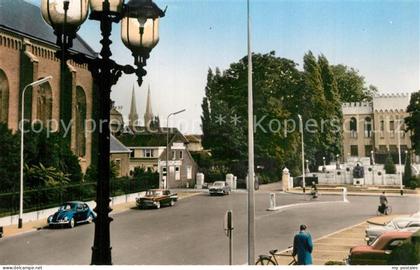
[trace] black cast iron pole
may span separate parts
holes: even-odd
[[[96,59],[96,74],[94,74],[94,81],[99,88],[99,122],[96,126],[99,128],[98,149],[99,147],[97,189],[96,206],[95,211],[97,215],[95,222],[94,244],[92,248],[92,252],[91,265],[111,265],[112,263],[110,236],[110,223],[113,219],[108,216],[112,210],[109,205],[110,201],[110,131],[109,127],[111,99],[110,95],[113,82],[112,74],[113,64],[110,58],[112,54],[110,48],[111,42],[110,38],[112,27],[112,19],[109,15],[109,2],[106,0],[103,5],[103,12],[100,19],[100,26],[103,39],[101,40],[102,48],[100,54],[101,58]]]

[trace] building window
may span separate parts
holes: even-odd
[[[120,177],[122,176],[121,163],[121,159],[115,159],[114,161],[115,167],[116,173],[117,171],[117,176]]]
[[[180,168],[181,167],[177,166],[175,168],[175,180],[180,180]]]
[[[352,117],[350,121],[350,132],[351,138],[357,138],[357,122],[356,118]]]
[[[0,122],[5,122],[6,124],[8,120],[9,90],[9,85],[8,80],[5,73],[0,69]]]
[[[152,158],[153,156],[153,150],[151,149],[143,149],[143,157],[148,158]]]
[[[182,159],[183,159],[183,152],[181,149],[179,152],[179,158]]]
[[[365,128],[364,133],[365,131],[365,137],[367,138],[371,138],[372,125],[372,121],[370,117],[366,117],[365,120],[364,126]]]
[[[370,157],[371,156],[371,152],[373,148],[372,149],[372,145],[365,145],[365,155],[366,157]]]
[[[187,179],[192,179],[192,168],[193,167],[189,166],[187,168]]]
[[[389,145],[389,148],[390,152],[396,153],[397,151],[398,153],[398,149],[397,145]]]
[[[172,159],[175,160],[176,158],[176,151],[174,150],[172,150]]]
[[[47,125],[52,117],[52,89],[49,83],[50,82],[46,82],[39,86],[39,90],[37,93],[36,107],[37,109],[36,111],[38,120],[43,123],[44,127],[47,127]]]
[[[129,149],[131,150],[130,154],[130,158],[134,158],[135,156],[135,149]]]
[[[386,153],[388,150],[387,146],[385,145],[379,145],[379,152],[382,153]]]
[[[381,120],[380,123],[380,137],[383,138],[384,138],[385,125],[385,121],[383,120]]]
[[[393,138],[394,138],[395,134],[395,123],[393,120],[389,122],[390,132],[390,137]]]
[[[351,156],[358,156],[358,146],[356,145],[351,145],[350,148],[350,152]]]

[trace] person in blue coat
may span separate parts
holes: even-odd
[[[311,235],[305,230],[307,229],[306,225],[300,225],[300,230],[294,237],[293,247],[293,251],[292,255],[295,256],[297,255],[297,264],[300,265],[311,265],[312,263],[312,256],[311,254],[313,249],[313,245]]]

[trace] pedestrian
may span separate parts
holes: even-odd
[[[297,264],[300,265],[311,265],[312,263],[312,255],[311,255],[313,248],[312,240],[311,236],[307,231],[306,233],[307,226],[305,225],[300,225],[300,231],[294,236],[293,247],[293,251],[292,255],[295,257],[297,254]]]

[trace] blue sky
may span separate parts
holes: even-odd
[[[251,0],[253,38],[253,51],[263,53],[275,50],[277,55],[291,59],[300,64],[304,53],[311,49],[315,54],[324,53],[332,64],[344,64],[358,69],[368,83],[377,86],[381,92],[412,92],[420,89],[420,1],[313,1]],[[153,112],[161,117],[161,123],[166,124],[166,115],[176,110],[186,108],[186,112],[178,116],[172,123],[187,133],[200,132],[201,103],[204,92],[208,67],[225,69],[246,54],[246,0],[154,0],[162,9],[168,5],[167,15],[160,22],[160,42],[152,52],[146,68],[148,73],[141,88],[136,85],[137,108],[139,115],[143,117],[148,84],[151,88]],[[121,108],[124,115],[128,114],[132,88],[136,77],[124,75],[113,89],[112,97]],[[120,25],[114,25],[113,42],[114,59],[122,63],[132,63],[131,53],[120,41]],[[78,33],[95,49],[99,51],[100,30],[97,22],[87,21]],[[38,4],[40,0],[26,0]]]

